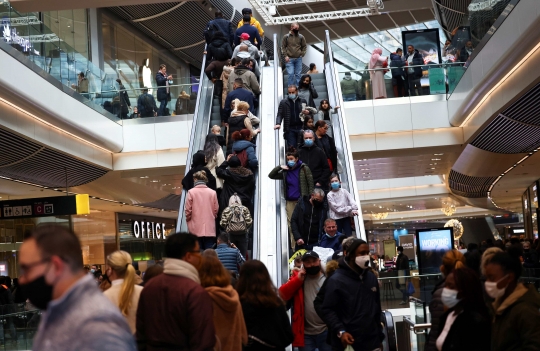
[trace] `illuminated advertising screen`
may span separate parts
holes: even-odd
[[[417,235],[418,261],[420,274],[435,274],[440,273],[440,267],[442,263],[442,259],[445,253],[453,248],[453,228],[441,228],[439,229],[433,229],[417,230]]]
[[[403,31],[402,36],[404,51],[406,53],[408,45],[413,45],[415,49],[423,56],[424,64],[436,64],[441,63],[441,52],[438,29],[422,29],[424,30]]]

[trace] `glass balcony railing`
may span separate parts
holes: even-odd
[[[411,275],[399,275],[399,271],[393,270],[394,271],[379,272],[379,281],[381,306],[383,310],[401,308],[409,308],[409,297],[425,301],[428,305],[432,298],[432,290],[442,277],[441,274],[429,274],[419,275],[414,273],[414,270],[411,271]]]
[[[32,350],[32,340],[37,331],[40,319],[41,319],[41,312],[29,304],[22,303],[20,304],[13,304],[0,306],[0,351],[9,350]]]
[[[105,72],[95,65],[83,54],[79,53],[43,24],[38,13],[26,13],[22,14],[13,9],[7,1],[0,2],[1,33],[0,49],[12,56],[45,79],[59,89],[115,122],[132,117],[141,117],[145,113],[133,113],[143,90],[143,84],[149,87],[149,94],[153,96],[159,112],[160,103],[157,99],[157,85],[155,81],[155,73],[145,77],[144,72],[140,74],[134,63],[129,61],[115,60],[116,71]],[[175,77],[169,83],[170,99],[166,103],[166,110],[157,115],[193,114],[199,83],[199,77]],[[132,82],[128,82],[126,72],[130,72],[140,77]],[[117,82],[117,78],[121,79],[122,85]]]
[[[459,62],[451,62],[442,64],[414,65],[399,68],[387,67],[387,68],[355,70],[351,71],[340,71],[339,76],[343,98],[345,102],[350,101],[369,100],[385,98],[407,97],[431,95],[446,95],[450,90],[452,92],[464,71],[463,63]]]

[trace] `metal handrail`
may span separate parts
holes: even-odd
[[[415,68],[419,67],[422,68],[439,67],[453,66],[453,65],[457,66],[461,66],[466,62],[454,62],[450,63],[435,63],[431,64],[413,65],[408,65],[401,67],[392,67],[389,65],[388,67],[380,68],[375,68],[371,69],[367,68],[348,70],[339,70],[337,73],[341,74],[351,72],[351,73],[362,72],[377,71],[386,70],[386,71],[394,69],[402,69],[404,70],[410,68]]]
[[[408,316],[403,316],[403,320],[407,325],[408,326],[410,331],[413,331],[416,335],[420,335],[425,334],[428,332],[426,330],[431,328],[431,323],[423,323],[417,324],[412,321]]]
[[[260,169],[254,174],[255,178],[255,188],[253,202],[253,244],[252,259],[259,259],[260,255],[259,244],[260,240],[261,215],[260,213],[261,209],[260,199],[261,183],[261,178]],[[257,158],[259,161],[259,169],[260,166],[262,155],[261,151],[260,134],[257,137],[255,149],[256,149]],[[260,122],[259,129],[260,131],[263,124],[261,116],[262,110],[262,99],[263,101],[262,94],[259,96],[258,115]],[[259,80],[259,84],[262,88],[263,84],[263,75],[261,71]],[[259,59],[259,67],[261,61]]]
[[[359,216],[354,217],[356,236],[367,241],[363,219],[359,218],[362,214],[361,204],[359,198],[357,182],[352,153],[350,146],[350,141],[344,109],[340,108],[336,114],[331,114],[332,124],[334,131],[334,138],[336,142],[336,147],[341,146],[342,156],[340,159],[344,161],[342,166],[347,168],[345,174],[347,179],[341,179],[342,182],[353,197],[358,207]],[[334,106],[344,106],[337,68],[334,62],[329,31],[325,30],[324,56],[325,66],[325,74],[327,77],[327,82],[328,94],[331,104],[334,103]],[[339,139],[337,138],[335,126],[339,126]]]

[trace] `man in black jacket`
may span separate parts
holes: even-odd
[[[295,251],[302,249],[311,250],[313,246],[317,246],[319,237],[323,230],[324,222],[326,219],[327,209],[324,202],[323,202],[325,194],[323,190],[318,188],[315,188],[310,196],[305,196],[300,199],[294,209],[291,220],[291,227],[296,244]]]
[[[405,66],[405,62],[403,61],[402,56],[403,50],[400,48],[398,48],[395,53],[390,53],[390,67],[392,67],[391,71],[392,75],[392,81],[394,88],[394,97],[401,97],[405,96],[406,91],[404,82],[405,76],[405,72],[403,68],[401,68]]]
[[[116,79],[116,81],[119,85],[120,107],[121,120],[122,119],[124,119],[128,118],[129,110],[131,110],[131,105],[130,101],[129,96],[125,87],[122,83],[120,79]]]
[[[407,68],[407,76],[409,88],[409,92],[410,96],[416,96],[415,89],[418,89],[418,95],[422,95],[422,88],[420,80],[422,76],[422,69],[420,66],[424,64],[424,62],[421,54],[415,49],[413,45],[408,45],[407,52],[404,57],[406,62],[407,62],[407,66],[417,66],[415,67]]]
[[[320,187],[327,190],[331,173],[326,154],[323,150],[316,145],[315,138],[316,138],[315,133],[311,130],[304,130],[304,144],[299,151],[299,157],[303,164],[306,164],[310,169],[312,173],[314,182],[316,187]]]
[[[274,128],[276,130],[280,129],[283,122],[284,124],[283,135],[287,145],[287,148],[292,147],[297,148],[298,136],[303,126],[303,122],[300,118],[300,113],[308,115],[310,111],[302,110],[302,104],[307,104],[306,100],[298,97],[298,88],[294,85],[290,85],[288,88],[288,96],[280,102],[276,119],[276,124]]]
[[[226,124],[232,112],[231,103],[236,99],[238,99],[245,102],[249,104],[249,111],[253,114],[255,113],[255,109],[254,96],[252,92],[244,88],[243,80],[240,78],[235,78],[233,86],[233,90],[228,92],[223,109],[222,122]]]
[[[240,42],[240,37],[243,33],[247,33],[249,36],[249,41],[259,49],[262,42],[258,29],[250,24],[251,20],[251,15],[247,14],[243,16],[243,25],[238,28],[235,33],[234,44],[239,46]]]
[[[223,18],[223,13],[219,10],[215,12],[215,19],[208,22],[207,26],[203,33],[205,39],[208,44],[212,41],[215,32],[219,31],[223,33],[227,39],[229,44],[232,46],[234,42],[234,32],[233,27],[231,22]]]
[[[398,245],[397,249],[398,255],[396,261],[396,269],[398,270],[398,274],[399,278],[398,279],[397,288],[401,290],[402,294],[402,300],[399,304],[402,305],[408,304],[409,299],[408,288],[408,282],[409,280],[405,277],[409,276],[409,260],[408,256],[403,253],[403,247]]]
[[[226,62],[232,55],[232,48],[224,34],[220,31],[216,31],[211,41],[208,45],[206,55],[207,53],[207,63],[214,61]]]
[[[370,261],[369,248],[366,242],[356,238],[347,251],[347,256],[339,262],[339,267],[326,284],[326,291],[321,309],[323,319],[332,329],[328,331],[332,338],[332,344],[333,350],[343,350],[347,345],[351,345],[355,351],[370,351],[378,348],[382,349],[382,343],[384,336],[380,319],[381,307],[378,280],[368,266]]]

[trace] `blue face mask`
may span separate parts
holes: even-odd
[[[295,94],[288,94],[288,98],[292,100],[296,99],[297,95]]]
[[[340,183],[338,182],[332,182],[331,185],[332,189],[339,189],[340,185]]]
[[[309,147],[313,145],[313,140],[309,139],[305,139],[304,142],[305,145]]]
[[[296,164],[296,162],[294,161],[287,161],[287,164],[289,168],[293,168]]]

